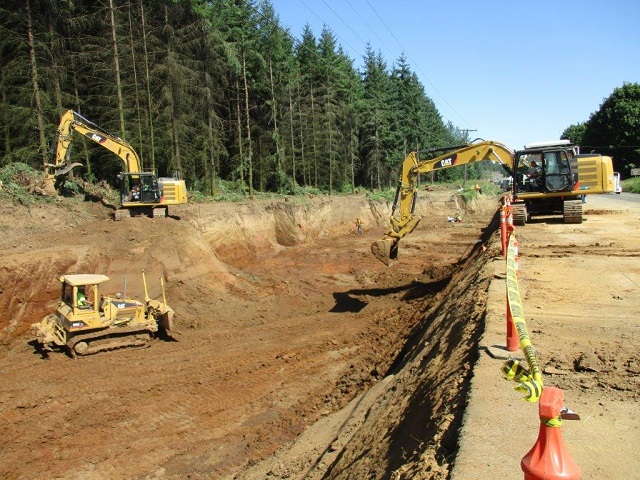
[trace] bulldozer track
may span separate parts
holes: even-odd
[[[154,332],[149,328],[129,327],[122,327],[115,329],[110,329],[75,335],[67,341],[67,346],[72,357],[78,355],[82,356],[94,354],[98,352],[130,347],[145,347],[149,345],[153,337]]]

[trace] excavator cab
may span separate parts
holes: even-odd
[[[157,178],[152,172],[123,173],[119,174],[121,199],[123,206],[130,204],[159,204],[162,198],[162,193]]]
[[[523,193],[532,192],[550,193],[555,192],[571,192],[577,180],[577,164],[572,160],[574,153],[568,144],[557,142],[543,142],[531,145],[516,153],[517,179],[515,186],[517,192]],[[537,165],[539,174],[535,174],[532,165]]]

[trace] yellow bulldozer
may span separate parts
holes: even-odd
[[[55,312],[46,316],[42,321],[32,325],[31,330],[39,346],[45,351],[51,351],[55,348],[67,350],[72,357],[125,347],[144,347],[149,345],[152,339],[158,332],[170,334],[173,329],[173,318],[174,312],[166,303],[164,283],[161,277],[163,301],[154,300],[148,297],[145,275],[143,271],[142,275],[145,294],[145,303],[119,293],[112,295],[100,295],[100,285],[108,281],[109,277],[99,274],[68,274],[60,276],[61,288],[61,296]]]

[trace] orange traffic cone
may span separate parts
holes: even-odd
[[[553,387],[545,387],[539,401],[539,414],[541,423],[538,438],[534,446],[521,461],[521,467],[524,473],[524,480],[580,480],[580,469],[570,455],[564,443],[561,430],[564,395],[561,389]]]

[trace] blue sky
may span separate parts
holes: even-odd
[[[459,128],[472,130],[469,137],[500,141],[515,150],[527,143],[557,139],[567,126],[587,120],[614,90],[625,82],[640,82],[640,0],[483,1],[459,0],[442,1],[424,0],[270,0],[282,24],[298,40],[307,22],[318,39],[324,25],[329,27],[344,50],[354,61],[354,66],[360,70],[367,42],[385,58],[390,69],[403,52],[445,121],[450,121]]]

